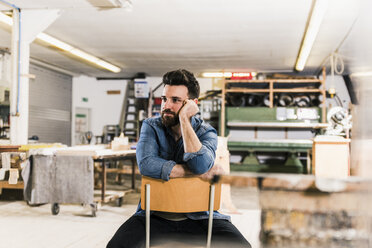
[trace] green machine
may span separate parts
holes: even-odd
[[[291,173],[311,173],[311,163],[310,159],[312,146],[313,142],[312,139],[300,139],[288,138],[288,132],[295,130],[306,130],[314,132],[319,132],[329,124],[321,123],[321,108],[317,107],[308,107],[304,108],[296,107],[275,107],[271,108],[263,107],[225,107],[226,118],[225,125],[225,136],[229,136],[228,149],[232,155],[236,154],[242,156],[240,163],[231,163],[231,170],[236,171],[270,172]],[[259,134],[269,130],[279,133],[285,138],[278,139],[267,137],[262,139]],[[232,132],[235,130],[243,130],[250,133],[250,137],[233,137]]]

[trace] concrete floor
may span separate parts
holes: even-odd
[[[60,206],[60,211],[58,215],[52,215],[51,210],[51,203],[36,207],[30,207],[24,201],[18,200],[0,200],[0,247],[17,248],[103,248],[121,224],[126,220],[134,213],[137,206],[140,195],[138,191],[125,195],[123,205],[119,208],[113,203],[106,204],[98,207],[97,217],[91,217],[91,208],[78,205],[72,205],[64,204]],[[238,213],[230,214],[232,221],[251,244],[255,248],[259,247],[258,235],[260,228],[260,211],[258,205],[258,197],[257,190],[253,188],[233,188],[231,192],[233,203],[238,209]],[[117,189],[128,186],[129,180],[125,180],[124,186],[117,186],[113,187]],[[136,184],[139,189],[139,179]],[[221,211],[228,214],[226,210]]]

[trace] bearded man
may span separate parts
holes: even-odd
[[[214,164],[217,141],[217,134],[215,129],[196,116],[199,111],[197,104],[200,91],[199,83],[191,72],[181,69],[166,73],[163,77],[163,83],[164,87],[162,95],[161,117],[150,118],[143,121],[136,152],[137,162],[142,175],[167,181],[171,178],[184,177],[190,175],[198,175],[205,179],[219,173],[220,168]],[[181,213],[171,213],[151,211],[150,222],[150,231],[151,243],[161,245],[171,240],[181,241],[185,243],[196,242],[199,246],[205,244],[207,233],[209,212]],[[139,204],[136,213],[125,222],[118,230],[107,246],[109,248],[145,247],[145,211],[141,209]],[[213,211],[212,247],[251,247],[248,242],[231,222],[230,217]]]

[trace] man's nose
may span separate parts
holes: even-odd
[[[167,99],[167,100],[163,102],[163,109],[172,109],[173,104],[172,103],[170,99]]]

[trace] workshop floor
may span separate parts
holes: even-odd
[[[135,211],[140,195],[138,191],[125,195],[122,207],[118,207],[113,203],[106,204],[99,206],[96,218],[91,216],[91,208],[78,205],[69,205],[65,204],[60,206],[60,211],[58,215],[52,215],[51,210],[51,203],[36,207],[30,207],[24,201],[18,200],[8,200],[1,196],[0,205],[0,247],[20,248],[104,248],[109,240],[121,224],[131,216]],[[237,207],[238,213],[234,214],[230,214],[232,221],[251,244],[255,248],[259,247],[258,235],[260,228],[260,214],[257,189],[252,188],[237,188],[233,187],[231,191],[233,204]],[[130,180],[124,180],[124,186],[115,185],[110,187],[118,189],[124,187],[128,188],[130,184]],[[138,179],[136,183],[137,190],[140,185],[140,181]],[[226,211],[220,211],[226,213]]]

